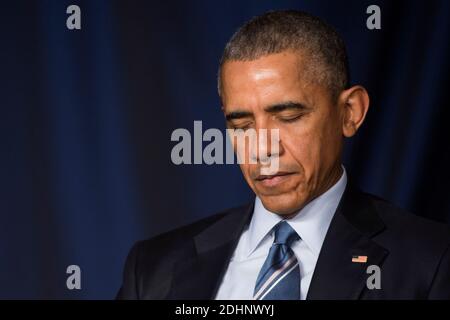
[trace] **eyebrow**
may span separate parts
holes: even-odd
[[[267,107],[263,110],[269,113],[276,113],[281,112],[287,110],[297,110],[302,111],[311,109],[302,103],[289,101],[287,102],[281,103],[273,105]],[[226,114],[226,119],[227,121],[231,121],[237,119],[245,118],[250,117],[254,114],[253,113],[248,111],[242,111],[238,110]]]
[[[311,109],[302,103],[289,101],[283,103],[272,105],[265,108],[264,110],[269,113],[276,113],[281,112],[287,110],[297,110],[301,111]]]
[[[229,121],[233,120],[238,119],[249,117],[253,115],[253,113],[252,112],[244,111],[232,111],[234,112],[227,113],[226,116],[226,120]]]

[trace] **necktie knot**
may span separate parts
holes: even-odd
[[[296,231],[285,221],[281,221],[275,226],[274,231],[275,240],[274,238],[274,244],[280,244],[284,245],[291,246],[292,243],[300,238]]]

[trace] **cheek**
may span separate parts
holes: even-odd
[[[324,163],[328,163],[330,159],[330,153],[334,154],[334,152],[329,152],[335,149],[337,144],[335,130],[331,127],[327,121],[310,121],[309,123],[301,124],[294,126],[285,131],[284,144],[287,151],[296,163],[303,169],[303,173],[308,180],[312,178],[320,170]]]
[[[297,126],[293,126],[287,130],[283,142],[286,150],[290,155],[305,171],[309,171],[309,167],[314,164],[315,160],[319,155],[320,151],[320,144],[321,138],[314,129],[306,126],[299,125]]]
[[[247,164],[239,164],[239,166],[245,178],[247,179],[249,175],[249,169]]]
[[[257,169],[258,168],[254,166],[256,165],[250,165],[252,164],[244,163],[246,164],[241,164],[239,165],[241,170],[243,174],[245,179],[249,185],[253,188],[253,183],[252,174],[254,175]]]

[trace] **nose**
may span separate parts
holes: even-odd
[[[272,128],[268,129],[262,128],[257,130],[257,145],[251,147],[250,155],[252,160],[259,163],[263,165],[267,165],[276,157],[280,157],[283,151],[280,141],[279,132],[279,128]]]

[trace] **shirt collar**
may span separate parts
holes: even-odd
[[[342,165],[343,173],[339,180],[330,188],[324,193],[310,202],[304,207],[292,218],[287,220],[290,225],[299,235],[313,253],[318,256],[326,234],[337,207],[346,187],[347,179],[345,168]],[[256,197],[253,215],[249,227],[249,232],[248,255],[252,254],[264,238],[271,235],[269,233],[276,224],[284,218],[265,209],[259,197]]]

